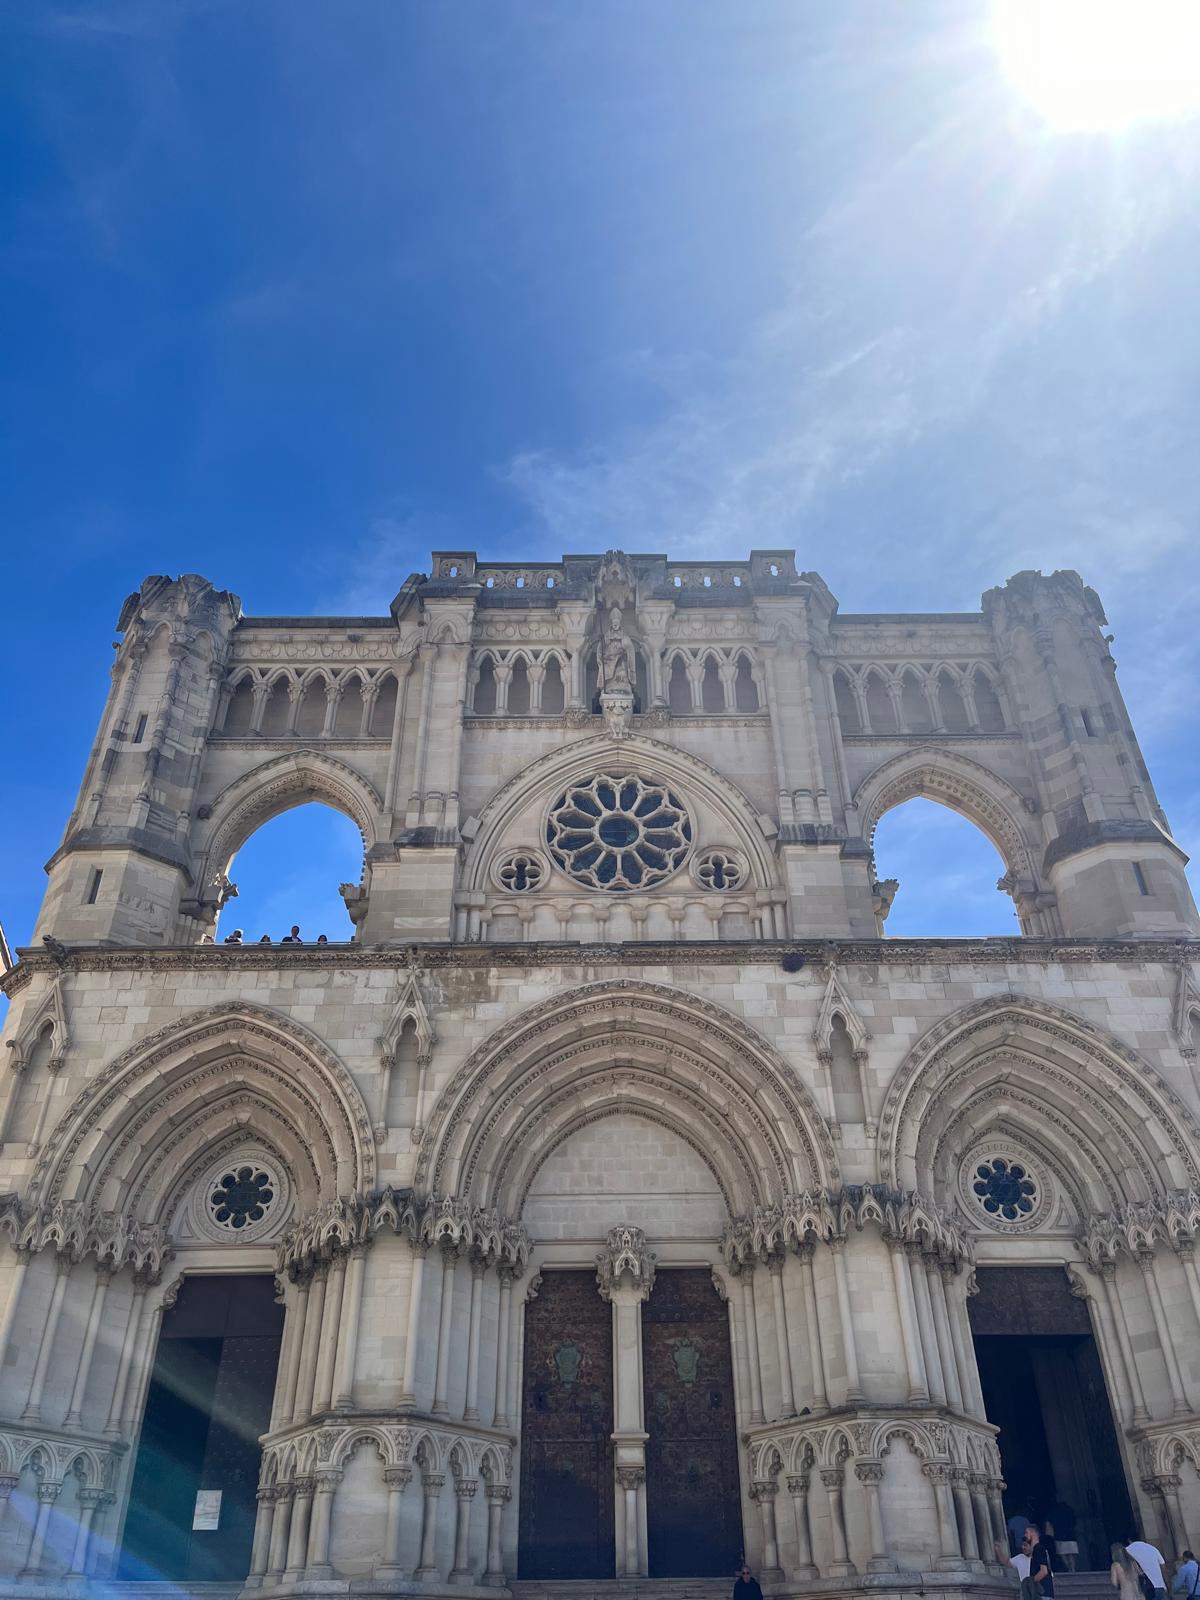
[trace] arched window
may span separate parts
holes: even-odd
[[[341,682],[333,732],[340,737],[352,738],[360,735],[362,720],[363,702],[361,682],[357,674],[353,674]]]
[[[862,1079],[845,1019],[839,1011],[831,1019],[829,1044],[831,1083],[838,1124],[865,1123],[866,1117],[862,1088]]]
[[[584,705],[593,713],[598,713],[600,709],[599,702],[598,668],[595,650],[590,650],[585,660],[584,677]]]
[[[937,695],[941,725],[947,732],[958,733],[970,730],[970,720],[959,688],[951,673],[943,669],[939,674],[937,682]]]
[[[388,672],[380,681],[379,687],[372,710],[369,732],[370,736],[391,738],[395,716],[398,693],[398,684],[394,675]]]
[[[759,712],[760,707],[758,688],[754,679],[752,666],[749,659],[744,653],[740,653],[737,658],[734,684],[736,709],[740,712],[751,713]]]
[[[326,710],[326,683],[323,675],[317,675],[308,681],[302,693],[295,726],[297,736],[304,737],[319,735],[323,729]]]
[[[857,734],[863,732],[858,706],[851,684],[842,672],[836,671],[833,676],[834,695],[837,714],[842,731],[846,734]]]
[[[221,915],[215,937],[218,944],[240,927],[243,945],[259,942],[266,933],[274,944],[280,943],[293,924],[299,924],[303,943],[313,946],[322,932],[331,942],[347,942],[354,930],[338,888],[343,883],[358,884],[363,872],[363,842],[357,828],[350,819],[326,805],[308,801],[264,823],[240,848],[227,872],[238,888],[238,897],[228,902]]]
[[[474,693],[473,708],[476,715],[495,715],[497,700],[497,688],[492,658],[486,655],[479,663],[479,671]]]
[[[911,733],[924,733],[932,731],[932,720],[922,681],[914,671],[906,670],[902,677],[901,698],[902,721],[903,731]]]
[[[410,1016],[405,1022],[396,1046],[394,1060],[388,1083],[388,1093],[384,1119],[388,1127],[410,1126],[414,1123],[419,1074],[419,1043],[414,1020]]]
[[[561,666],[557,657],[551,656],[546,659],[541,696],[541,709],[544,714],[552,715],[561,714],[565,707],[565,691]]]
[[[527,663],[524,657],[519,657],[513,662],[511,675],[508,687],[507,710],[510,715],[528,715],[530,708],[530,686]]]
[[[893,733],[899,730],[893,702],[886,679],[879,673],[871,670],[866,677],[865,697],[871,732],[877,734]]]
[[[898,879],[899,886],[885,926],[888,936],[933,937],[976,937],[1020,934],[1012,898],[996,889],[998,880],[1007,873],[1007,866],[988,837],[968,819],[929,798],[914,798],[892,809],[879,822],[873,839],[876,879]]]
[[[640,713],[646,710],[649,704],[648,675],[646,661],[642,651],[635,648],[635,711]]]
[[[223,731],[228,734],[244,734],[249,732],[252,720],[254,701],[252,681],[248,678],[243,678],[236,687],[229,701]]]
[[[705,713],[720,713],[725,711],[725,692],[717,660],[711,653],[705,659],[701,688],[702,706]]]
[[[1000,699],[990,675],[980,668],[976,668],[973,677],[973,687],[978,729],[983,732],[1002,732],[1005,728],[1005,720]]]
[[[677,655],[673,659],[669,678],[668,693],[669,708],[672,715],[687,715],[692,709],[692,697],[690,680],[683,657]]]
[[[284,734],[287,730],[290,712],[289,685],[286,678],[280,677],[273,684],[268,696],[262,721],[262,732],[268,736]]]

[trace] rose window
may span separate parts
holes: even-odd
[[[527,852],[516,852],[505,858],[500,864],[496,872],[496,878],[501,888],[512,893],[528,893],[541,887],[544,876],[543,862],[537,855]]]
[[[1021,1163],[997,1156],[976,1166],[971,1188],[980,1205],[989,1215],[1007,1222],[1019,1221],[1031,1214],[1037,1202],[1037,1185]]]
[[[262,1220],[276,1199],[274,1179],[261,1166],[243,1165],[227,1171],[214,1183],[209,1194],[208,1205],[211,1218],[224,1229],[240,1231]]]
[[[692,824],[682,803],[667,787],[631,774],[602,774],[587,782],[568,787],[551,809],[547,824],[547,840],[556,863],[576,880],[592,887],[617,891],[644,889],[672,875],[684,861],[692,842]]]
[[[696,878],[705,888],[718,891],[732,890],[741,886],[744,879],[743,867],[737,857],[730,852],[714,850],[703,855],[693,868]]]

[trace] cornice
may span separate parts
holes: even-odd
[[[955,966],[1146,965],[1156,962],[1173,968],[1200,959],[1200,939],[1043,939],[1001,936],[992,938],[785,939],[696,941],[487,943],[412,942],[359,944],[125,947],[57,944],[53,955],[43,948],[19,948],[17,965],[0,979],[0,991],[12,998],[37,975],[53,976],[60,971],[174,971],[196,973],[237,970],[316,971],[421,967],[430,970],[569,967],[737,966],[800,960],[800,967],[854,966],[871,967]]]

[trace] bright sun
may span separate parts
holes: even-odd
[[[1047,122],[1059,129],[1092,130],[1119,128],[1141,120],[1181,119],[1200,113],[1200,0],[993,0],[993,27],[996,46],[1010,80]]]

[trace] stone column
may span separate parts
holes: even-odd
[[[412,1257],[406,1339],[401,1393],[398,1402],[398,1409],[415,1409],[416,1403],[415,1387],[423,1278],[427,1246],[415,1243],[410,1246]]]
[[[645,1483],[645,1474],[643,1469],[633,1466],[621,1466],[616,1469],[618,1487],[624,1498],[623,1517],[623,1546],[621,1554],[621,1569],[617,1576],[634,1577],[639,1575],[640,1559],[639,1542],[639,1494]]]
[[[80,1512],[72,1554],[67,1577],[82,1578],[86,1575],[91,1532],[96,1512],[113,1498],[103,1491],[95,1488],[82,1488],[79,1493]]]
[[[312,1514],[309,1535],[306,1577],[311,1578],[324,1578],[333,1576],[329,1558],[332,1500],[343,1475],[341,1470],[325,1470],[315,1474],[315,1498],[312,1503]]]
[[[510,1498],[511,1491],[507,1486],[488,1484],[485,1489],[488,1519],[487,1534],[487,1563],[482,1582],[488,1586],[502,1587],[505,1582],[501,1542],[501,1531],[503,1508]]]
[[[796,1409],[792,1377],[783,1281],[784,1256],[773,1256],[767,1261],[772,1290],[777,1349],[779,1365],[782,1403],[780,1415],[784,1419],[795,1417]]]
[[[334,1257],[329,1270],[322,1316],[312,1404],[313,1415],[330,1410],[332,1404],[333,1372],[342,1320],[342,1307],[345,1287],[347,1260],[345,1252],[340,1249]]]
[[[612,1305],[614,1378],[614,1482],[617,1576],[632,1579],[646,1574],[645,1432],[642,1381],[641,1305],[653,1289],[656,1260],[640,1227],[622,1226],[608,1230],[605,1250],[596,1257],[598,1289],[602,1297]]]
[[[751,1262],[743,1265],[739,1273],[739,1282],[741,1290],[747,1359],[747,1367],[751,1398],[750,1424],[760,1423],[765,1420],[761,1374],[761,1368],[754,1289],[755,1264]]]
[[[977,1540],[981,1558],[986,1565],[994,1565],[992,1557],[992,1534],[990,1510],[987,1495],[987,1480],[981,1473],[971,1473],[969,1479],[969,1491],[973,1509]]]
[[[438,1577],[435,1561],[436,1549],[437,1511],[438,1501],[445,1479],[443,1474],[422,1473],[423,1506],[419,1564],[413,1575],[414,1580],[420,1581]]]
[[[61,1481],[38,1481],[36,1492],[38,1508],[24,1565],[17,1577],[25,1578],[40,1576],[45,1547],[46,1535],[52,1510],[59,1497],[63,1486]]]
[[[456,1478],[453,1483],[456,1500],[456,1519],[454,1563],[447,1580],[452,1584],[464,1585],[473,1583],[469,1549],[470,1517],[474,1497],[478,1487],[478,1479]]]
[[[959,1567],[962,1558],[953,1498],[951,1490],[951,1468],[947,1462],[925,1462],[921,1470],[933,1486],[939,1529],[941,1555],[935,1564],[940,1568]]]
[[[0,1325],[0,1371],[4,1370],[9,1345],[31,1257],[27,1252],[18,1252],[16,1265],[13,1270],[9,1296],[4,1308],[3,1321]]]
[[[338,1340],[333,1394],[334,1408],[340,1412],[353,1411],[353,1387],[365,1270],[366,1246],[360,1245],[353,1248],[350,1254],[342,1306],[341,1325]]]
[[[319,1262],[314,1268],[310,1284],[306,1311],[302,1351],[297,1382],[294,1406],[291,1419],[293,1423],[306,1420],[311,1413],[314,1396],[314,1386],[329,1267],[327,1262]]]
[[[67,1413],[63,1426],[66,1431],[78,1431],[82,1424],[82,1410],[100,1328],[105,1297],[113,1276],[112,1269],[105,1265],[97,1265],[89,1312]]]
[[[400,1561],[403,1526],[403,1507],[404,1495],[412,1479],[412,1467],[386,1467],[382,1476],[388,1492],[385,1532],[382,1562],[374,1568],[373,1581],[402,1582],[406,1576]]]
[[[286,1564],[291,1514],[293,1483],[277,1483],[273,1489],[274,1511],[269,1546],[267,1581],[274,1583],[282,1578]]]
[[[1145,1425],[1150,1419],[1140,1375],[1133,1352],[1120,1293],[1116,1283],[1116,1263],[1106,1262],[1098,1269],[1108,1314],[1116,1333],[1118,1349],[1125,1372],[1127,1389],[1132,1398],[1132,1424],[1136,1426]]]
[[[471,1261],[471,1290],[468,1339],[468,1349],[464,1421],[479,1421],[478,1402],[482,1300],[484,1277],[486,1266],[482,1260],[476,1258]]]
[[[991,1524],[991,1535],[993,1544],[998,1543],[1004,1547],[1008,1548],[1008,1533],[1004,1512],[1002,1492],[1005,1485],[1003,1479],[988,1479],[985,1486],[987,1501]]]
[[[867,1566],[869,1572],[894,1571],[896,1564],[887,1553],[881,1505],[880,1488],[884,1474],[884,1465],[881,1459],[857,1461],[854,1468],[856,1479],[862,1484],[867,1513],[870,1550]]]
[[[951,1481],[962,1551],[968,1563],[974,1565],[981,1563],[975,1524],[974,1512],[969,1491],[969,1474],[966,1468],[953,1467],[951,1471]]]
[[[939,1349],[934,1324],[928,1279],[924,1269],[923,1253],[920,1244],[909,1243],[906,1247],[914,1294],[931,1400],[934,1404],[945,1405],[947,1397]]]
[[[292,1509],[286,1561],[286,1571],[288,1575],[298,1577],[304,1572],[307,1562],[309,1523],[315,1485],[311,1477],[294,1479],[292,1487]]]
[[[303,1308],[307,1298],[307,1286],[292,1285],[294,1291],[289,1298],[286,1282],[282,1296],[285,1309],[285,1320],[271,1416],[269,1426],[272,1430],[290,1421],[295,1397],[295,1389],[303,1330]]]
[[[850,1558],[844,1512],[843,1488],[844,1482],[844,1469],[838,1466],[821,1469],[821,1478],[827,1494],[829,1505],[831,1537],[834,1557],[827,1576],[842,1577],[857,1575],[857,1568]]]
[[[29,1396],[20,1418],[21,1423],[36,1426],[40,1421],[40,1408],[69,1277],[74,1264],[69,1256],[60,1254],[55,1257],[56,1275],[49,1308],[41,1327],[38,1349]]]
[[[787,1488],[793,1502],[797,1544],[797,1565],[794,1572],[788,1574],[790,1581],[803,1581],[815,1578],[819,1575],[812,1556],[811,1528],[808,1501],[810,1482],[809,1473],[787,1476]]]
[[[458,1257],[457,1246],[442,1244],[441,1249],[442,1273],[434,1397],[432,1411],[433,1416],[448,1416],[449,1361],[454,1287]]]
[[[908,1403],[916,1405],[926,1405],[930,1399],[924,1361],[916,1323],[916,1311],[907,1255],[903,1243],[892,1239],[889,1245],[898,1309],[898,1317],[908,1376]]]
[[[949,1263],[942,1263],[940,1267],[943,1295],[945,1300],[952,1343],[965,1410],[971,1415],[983,1421],[985,1414],[973,1345],[970,1337],[966,1308],[961,1298],[954,1295],[955,1268]]]
[[[931,1259],[926,1262],[926,1274],[932,1308],[935,1331],[947,1393],[947,1402],[961,1412],[964,1408],[964,1394],[959,1377],[948,1308],[941,1271],[938,1263]]]
[[[775,1504],[779,1483],[773,1478],[754,1481],[750,1491],[752,1500],[758,1505],[761,1519],[763,1543],[762,1577],[767,1578],[783,1577],[780,1563]]]
[[[1166,1319],[1152,1252],[1138,1252],[1137,1261],[1142,1271],[1158,1339],[1163,1356],[1172,1398],[1172,1414],[1178,1416],[1186,1416],[1189,1410],[1174,1342]]]
[[[496,1428],[506,1428],[510,1426],[508,1411],[508,1363],[511,1309],[512,1269],[507,1263],[501,1262],[497,1267],[499,1286],[498,1300],[495,1387],[492,1426]]]
[[[847,1382],[845,1398],[847,1403],[852,1405],[864,1399],[859,1373],[845,1259],[845,1241],[841,1239],[832,1239],[829,1244],[833,1259],[840,1322],[845,1355]]]
[[[801,1265],[802,1283],[813,1386],[813,1411],[820,1412],[828,1409],[828,1392],[824,1364],[824,1354],[820,1324],[817,1309],[813,1260],[815,1246],[811,1243],[805,1243],[798,1252]]]
[[[257,1509],[249,1569],[246,1582],[246,1588],[260,1588],[267,1570],[274,1516],[275,1486],[260,1486],[256,1493]]]

